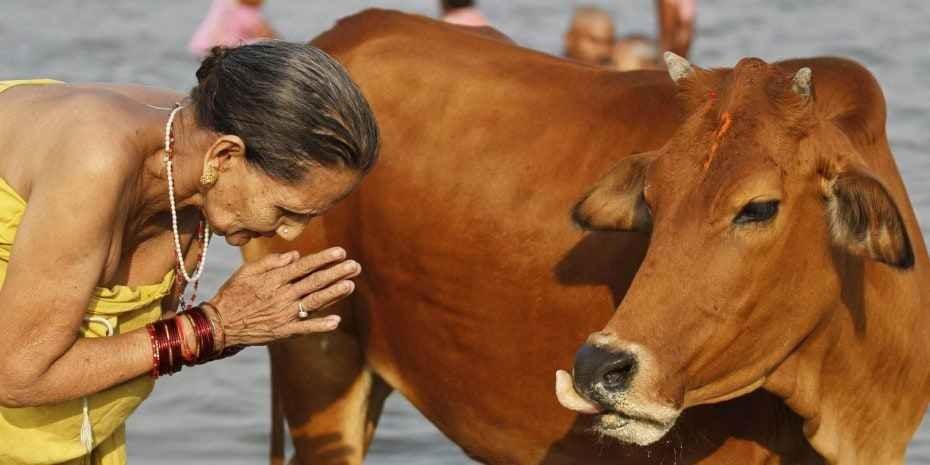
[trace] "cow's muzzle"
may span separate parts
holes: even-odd
[[[680,413],[679,409],[655,399],[653,389],[648,379],[653,377],[642,375],[643,370],[656,369],[651,357],[643,348],[632,344],[598,343],[605,338],[600,334],[593,336],[576,354],[573,375],[560,370],[556,376],[556,392],[559,402],[565,407],[580,413],[595,415],[594,431],[630,443],[645,445],[657,441],[671,429]]]

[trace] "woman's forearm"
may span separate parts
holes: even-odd
[[[72,346],[60,357],[52,363],[46,371],[29,379],[19,379],[15,376],[9,376],[5,383],[3,404],[12,407],[37,406],[74,399],[96,393],[148,373],[152,368],[152,347],[147,330],[143,328],[112,337],[100,338],[78,338]]]

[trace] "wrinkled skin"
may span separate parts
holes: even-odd
[[[491,464],[728,464],[822,463],[803,438],[800,419],[772,394],[761,392],[684,412],[666,439],[647,447],[624,445],[591,432],[592,419],[560,407],[553,393],[553,373],[572,364],[573,353],[591,332],[602,328],[625,293],[644,256],[649,237],[636,233],[587,234],[572,224],[569,210],[616,163],[636,153],[660,149],[683,121],[683,109],[665,72],[616,73],[562,60],[476,33],[416,16],[374,10],[347,18],[313,41],[344,64],[375,110],[384,137],[379,163],[354,194],[310,226],[296,243],[257,238],[244,250],[248,260],[283,249],[317,250],[330,244],[343,246],[364,268],[351,299],[332,308],[344,321],[334,333],[287,341],[270,347],[274,385],[286,413],[299,464],[359,464],[372,436],[386,395],[396,389],[469,456]]]
[[[924,304],[928,298],[928,260],[922,236],[885,138],[885,102],[874,78],[858,64],[837,59],[801,60],[774,66],[757,59],[744,59],[732,70],[695,70],[678,80],[688,117],[672,138],[659,149],[623,160],[576,205],[575,220],[591,229],[634,232],[650,236],[649,248],[634,280],[612,319],[577,352],[573,379],[560,373],[559,395],[571,409],[595,413],[595,430],[624,442],[651,444],[662,439],[686,409],[735,398],[760,388],[779,396],[803,420],[806,439],[830,464],[903,464],[906,447],[928,406],[930,377],[930,323]],[[806,85],[800,63],[812,69],[813,85]]]

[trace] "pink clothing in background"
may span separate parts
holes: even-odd
[[[465,8],[459,8],[452,10],[443,16],[442,20],[446,22],[467,26],[471,26],[475,27],[480,26],[487,26],[488,24],[486,19],[476,7],[467,7]]]
[[[259,8],[240,4],[238,0],[213,0],[208,13],[195,32],[189,44],[189,50],[198,57],[205,57],[213,46],[237,46],[254,42],[262,38],[265,21]]]

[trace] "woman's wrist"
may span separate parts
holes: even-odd
[[[171,375],[181,370],[182,366],[193,366],[229,356],[242,349],[238,347],[226,347],[223,342],[222,323],[220,315],[210,303],[202,303],[201,305],[182,312],[172,318],[162,320],[146,325],[152,349],[153,360],[150,374],[154,379],[166,374]]]
[[[153,379],[166,374],[170,375],[181,370],[182,365],[191,366],[230,356],[240,351],[245,346],[231,345],[224,330],[222,316],[213,302],[202,302],[201,304],[178,314],[172,318],[166,319],[147,325],[153,356],[151,375]]]
[[[221,315],[214,304],[210,302],[202,302],[199,306],[207,317],[210,323],[214,338],[214,353],[221,353],[227,346],[227,340]]]

